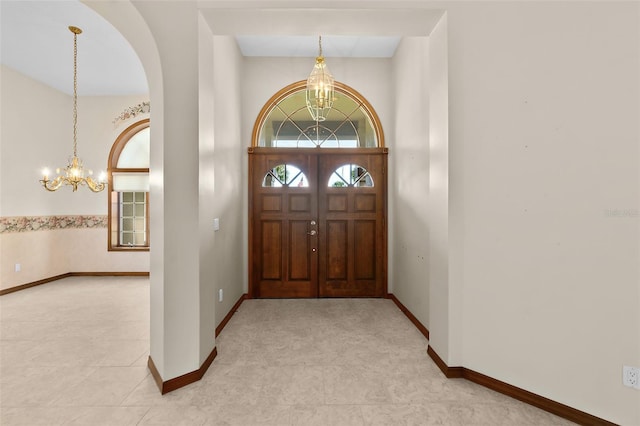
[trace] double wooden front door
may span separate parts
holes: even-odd
[[[249,150],[249,295],[256,298],[331,297],[383,297],[386,292],[386,175],[387,149],[289,149],[253,148]]]

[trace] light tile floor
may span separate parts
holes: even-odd
[[[202,380],[161,397],[146,367],[149,344],[149,279],[141,278],[74,277],[0,297],[0,425],[13,425],[305,425],[567,425],[572,423],[462,379],[446,380],[426,354],[427,342],[391,301],[379,299],[246,300],[217,339],[218,356]]]

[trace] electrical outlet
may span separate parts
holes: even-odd
[[[626,386],[635,388],[640,390],[640,368],[628,366],[623,366],[623,384]]]
[[[220,302],[224,301],[223,300],[223,289],[219,289],[218,296],[219,303]]]
[[[15,272],[21,272],[21,265],[20,263],[16,263],[15,266]]]

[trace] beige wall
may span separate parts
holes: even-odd
[[[218,326],[245,291],[244,287],[246,242],[243,238],[245,212],[243,204],[244,176],[245,145],[241,137],[241,116],[240,91],[242,75],[242,57],[233,38],[225,36],[213,36],[207,24],[201,21],[200,40],[200,118],[200,226],[201,246],[200,257],[201,283],[205,299],[216,304],[214,323]],[[214,231],[214,219],[219,219],[219,231]],[[223,290],[223,300],[219,301],[218,290]]]
[[[444,18],[428,38],[404,38],[394,58],[396,102],[395,139],[391,153],[391,265],[394,293],[431,331],[431,344],[450,366],[463,366],[619,424],[640,424],[640,394],[621,385],[622,365],[640,365],[640,305],[638,193],[639,157],[639,5],[635,3],[607,3],[459,2],[455,4],[429,3],[447,10]],[[422,173],[414,158],[419,157],[430,167],[419,188],[407,176]],[[422,253],[428,248],[428,273],[422,273]],[[444,80],[449,88],[443,92],[439,83]]]
[[[19,233],[0,233],[0,265],[1,271],[0,280],[1,284],[0,289],[4,289],[70,272],[70,262],[64,251],[70,248],[67,242],[73,240],[78,234],[77,230],[57,230],[53,231],[39,231]],[[21,272],[15,272],[15,264],[21,265]]]
[[[13,233],[5,233],[0,235],[0,244],[2,276],[2,290],[11,287],[70,272],[148,272],[148,262],[144,262],[145,255],[119,252],[110,252],[106,250],[105,227],[94,229],[68,229]],[[15,263],[21,263],[21,272],[15,272]]]
[[[66,187],[52,193],[44,190],[39,183],[41,169],[47,165],[53,174],[56,167],[65,167],[68,156],[72,154],[72,98],[1,65],[0,118],[0,217],[68,215],[96,215],[103,216],[107,214],[107,192],[93,193],[84,187],[74,193]],[[149,271],[149,253],[119,253],[107,251],[107,228],[45,230],[0,233],[0,290],[69,272],[128,272]],[[106,169],[109,151],[116,138],[132,121],[121,123],[116,127],[112,122],[123,110],[148,98],[144,96],[80,97],[78,101],[78,154],[87,168],[92,168],[96,174]],[[72,258],[64,253],[70,252],[82,253]],[[15,272],[15,263],[21,264],[21,272]],[[149,113],[136,118],[147,118]]]
[[[621,365],[640,365],[639,231],[638,162],[639,81],[638,47],[639,5],[634,2],[414,2],[403,2],[403,7],[430,7],[446,9],[449,101],[448,216],[449,235],[456,239],[441,249],[449,252],[448,280],[438,293],[429,292],[429,328],[448,337],[441,340],[446,362],[469,368],[584,411],[621,424],[640,424],[640,392],[621,386]],[[193,353],[170,352],[203,326],[181,314],[199,304],[200,277],[190,270],[191,262],[174,264],[167,248],[167,265],[158,265],[152,292],[163,293],[153,300],[152,324],[163,324],[152,335],[152,352],[166,358],[160,370],[176,374],[194,370]],[[278,88],[307,76],[308,61],[290,59],[249,60],[245,64],[242,94],[242,139],[248,146],[251,127],[260,107]],[[335,76],[361,91],[378,110],[387,134],[395,134],[389,72],[376,74],[357,68],[357,62],[328,62]],[[153,70],[155,95],[196,96],[193,80],[196,64],[190,50],[188,60]],[[174,59],[185,46],[176,41],[175,27],[158,18],[153,32],[165,60]],[[159,131],[168,134],[184,125],[193,128],[194,106],[184,113],[167,101],[166,121]],[[178,175],[199,161],[171,158],[169,149],[157,154],[157,173]],[[166,245],[188,241],[170,230],[178,221],[175,212],[167,207]],[[191,29],[196,13],[191,2],[182,2],[184,15],[178,17]],[[361,2],[358,7],[394,7],[395,2]],[[617,210],[632,212],[622,218],[611,215]],[[394,223],[403,219],[399,210],[394,210]],[[446,307],[433,316],[434,306]],[[312,2],[298,1],[291,8]],[[423,286],[418,280],[407,286]],[[406,288],[407,294],[422,290]],[[186,143],[194,144],[193,134]]]
[[[450,361],[619,424],[640,424],[640,391],[621,386],[622,365],[640,365],[640,308],[638,304],[639,280],[639,126],[640,107],[639,26],[640,3],[630,2],[467,2],[448,6],[450,197],[450,230],[463,236],[459,246],[451,245],[451,259],[461,280],[449,280],[450,313],[449,337],[463,342]],[[614,211],[632,212],[622,218],[610,215]],[[431,328],[439,328],[432,317]],[[462,334],[452,333],[452,326]]]
[[[389,199],[389,247],[389,274],[391,285],[390,290],[413,314],[424,325],[429,328],[429,245],[430,237],[429,216],[430,210],[429,201],[430,169],[426,166],[430,160],[429,137],[429,106],[428,65],[427,37],[405,37],[400,43],[393,59],[393,74],[395,134],[387,136],[392,142],[390,154]]]
[[[72,98],[0,64],[0,82],[2,89],[0,93],[0,156],[0,216],[12,216],[66,214],[96,214],[106,211],[106,206],[102,208],[87,194],[80,195],[82,202],[76,204],[78,197],[74,198],[70,191],[61,191],[57,194],[47,193],[39,183],[42,168],[49,167],[51,174],[58,167],[64,167],[73,148],[72,107]],[[96,159],[85,151],[83,160],[88,164]],[[91,149],[80,141],[80,149]],[[104,167],[105,159],[95,166]],[[84,105],[79,100],[79,107]]]
[[[214,232],[212,249],[202,260],[213,269],[212,275],[216,284],[216,291],[222,288],[224,297],[222,302],[218,302],[217,293],[214,297],[218,305],[216,309],[216,326],[230,312],[232,307],[245,292],[244,284],[247,271],[244,259],[247,252],[247,241],[243,236],[246,212],[241,194],[245,191],[246,176],[243,172],[246,159],[246,142],[241,138],[242,128],[241,122],[242,114],[241,94],[243,60],[235,40],[228,36],[215,36],[213,40],[214,67],[213,74],[214,132],[213,151],[201,152],[201,160],[209,161],[210,167],[207,172],[211,178],[202,183],[213,189],[211,196],[207,203],[212,209],[202,219],[206,228],[213,230],[213,218],[219,218],[220,230]]]

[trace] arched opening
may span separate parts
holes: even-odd
[[[387,151],[380,122],[372,106],[356,90],[336,82],[336,99],[325,121],[312,120],[306,105],[306,81],[300,81],[281,89],[263,107],[255,123],[249,157],[249,296],[259,298],[323,297],[385,297],[387,289],[387,200],[386,186]]]
[[[298,81],[282,89],[271,97],[260,112],[254,126],[252,140],[252,147],[295,148],[384,148],[384,137],[379,119],[373,108],[365,98],[354,89],[342,83],[336,82],[336,99],[326,120],[320,122],[312,120],[307,109],[305,98],[306,81]]]

